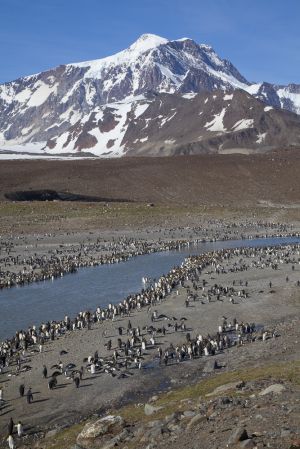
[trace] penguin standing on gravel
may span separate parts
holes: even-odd
[[[23,397],[25,392],[25,388],[24,384],[21,384],[19,387],[19,391],[20,397]]]
[[[47,377],[47,373],[48,373],[46,365],[43,365],[43,371],[42,369],[43,378],[46,379]]]

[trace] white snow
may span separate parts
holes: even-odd
[[[168,42],[168,40],[164,38],[151,34],[144,34],[127,49],[105,58],[77,63],[68,64],[69,67],[72,67],[89,68],[83,77],[88,78],[100,79],[104,70],[112,66],[123,65],[130,63],[137,59],[141,55],[159,46]]]
[[[233,94],[226,94],[224,97],[224,101],[228,101],[233,99]]]
[[[175,143],[177,141],[174,139],[168,139],[164,141],[164,143],[170,145]]]
[[[136,118],[140,117],[147,109],[148,108],[150,103],[143,103],[145,104],[138,103],[136,106],[134,111],[135,117]]]
[[[149,125],[149,123],[150,123],[152,119],[150,118],[146,118],[148,119],[145,119],[146,124],[145,125],[142,129],[146,129]]]
[[[209,51],[213,50],[212,46],[207,44],[203,44],[205,43],[201,44],[200,43],[200,47],[208,51]]]
[[[180,86],[180,82],[184,76],[185,75],[178,76],[180,75],[175,75],[165,66],[160,64],[156,64],[159,68],[162,74],[167,80],[171,80],[177,88]],[[160,90],[163,91],[163,89]]]
[[[74,84],[72,87],[73,88],[69,90],[60,101],[63,103],[66,103],[68,100],[80,85],[80,80],[75,83]]]
[[[21,130],[21,133],[23,136],[30,133],[33,129],[34,127],[32,126],[28,126],[30,127],[24,128]]]
[[[211,48],[212,49],[208,51],[208,56],[212,62],[214,64],[220,67],[224,66],[224,62],[219,58],[215,51]]]
[[[253,84],[249,86],[244,87],[244,90],[248,92],[251,95],[256,95],[258,92],[262,84],[263,83],[256,83],[254,84]]]
[[[27,102],[32,94],[32,91],[28,88],[26,88],[14,96],[14,100],[19,101],[17,102],[23,103]]]
[[[252,119],[242,119],[235,123],[235,125],[231,128],[235,131],[238,131],[251,128],[252,127],[253,127],[254,120]]]
[[[4,85],[0,86],[0,98],[4,100],[6,103],[10,104],[14,101],[17,101],[22,104],[22,103],[26,103],[30,97],[32,93],[32,91],[27,87],[22,90],[18,93],[16,95],[16,90],[17,86],[14,83]]]
[[[37,89],[30,95],[29,101],[27,102],[27,106],[30,107],[37,107],[43,104],[52,93],[56,94],[57,90],[57,83],[52,86],[48,85],[41,81],[38,81],[33,87]]]
[[[190,93],[183,94],[182,97],[188,99],[192,99],[197,96],[197,93],[190,92]]]
[[[110,151],[117,151],[121,156],[123,152],[122,141],[124,136],[127,128],[125,126],[127,119],[127,114],[131,111],[132,105],[128,103],[112,104],[111,103],[110,107],[116,107],[116,119],[117,123],[115,127],[109,132],[101,133],[100,129],[96,127],[88,133],[92,135],[97,138],[97,144],[93,148],[81,151],[85,151],[90,152],[99,156]],[[111,139],[115,143],[109,148],[107,148],[107,144]],[[96,116],[96,121],[98,121],[97,114]]]
[[[96,90],[94,86],[89,84],[87,85],[86,86],[86,100],[88,104],[88,105],[92,106],[93,104],[93,100],[96,93]]]
[[[184,38],[175,39],[177,40],[173,40],[170,42],[185,42],[183,41],[191,40],[191,39],[187,37],[182,37]]]
[[[52,155],[44,152],[42,157],[41,154],[34,154],[12,153],[13,154],[5,153],[0,153],[0,160],[37,160],[35,159],[44,160],[82,160],[83,158],[79,156],[62,156],[58,154],[56,155]],[[93,157],[89,157],[89,159],[96,159],[96,157],[92,158]]]
[[[160,127],[160,128],[162,127],[176,115],[177,111],[176,111],[170,116],[165,117],[161,122]]]
[[[224,82],[236,88],[242,89],[246,90],[247,84],[243,83],[238,80],[232,75],[228,73],[226,73],[222,71],[217,71],[213,69],[207,65],[206,68],[207,72],[210,73],[215,76],[215,77],[220,79]]]
[[[5,84],[1,86],[0,87],[0,98],[5,101],[5,102],[10,104],[12,100],[12,98],[14,94],[14,90],[12,85],[10,84]]]
[[[223,119],[225,115],[226,111],[226,107],[225,109],[224,107],[220,113],[215,115],[212,121],[205,124],[204,127],[207,128],[208,131],[215,132],[225,132],[227,131],[223,124]]]
[[[300,114],[300,93],[296,93],[290,92],[290,91],[289,87],[285,87],[277,90],[277,93],[280,99],[281,105],[282,107],[284,104],[283,99],[290,100],[293,104],[295,109],[294,109],[297,114]]]
[[[261,143],[265,140],[267,133],[260,133],[262,134],[258,134],[257,137],[256,143],[260,144]]]
[[[266,106],[264,109],[265,112],[267,112],[274,109],[273,108],[272,106]]]
[[[139,139],[140,143],[141,141],[142,143],[147,141],[148,140],[148,136],[147,136],[144,138]]]
[[[20,153],[25,152],[35,154],[44,154],[44,151],[41,149],[44,148],[47,142],[37,142],[19,143],[19,144],[14,141],[0,141],[0,151],[4,150],[16,153]]]
[[[129,67],[132,74],[132,91],[135,92],[140,84],[143,84],[140,70],[145,66],[156,64],[164,75],[164,79],[158,89],[163,92],[167,91],[172,92],[181,85],[182,81],[188,74],[191,67],[203,70],[226,83],[231,85],[236,88],[246,88],[247,84],[239,81],[232,75],[228,71],[223,61],[214,51],[210,46],[200,45],[200,48],[207,53],[207,57],[210,63],[205,62],[205,58],[201,55],[197,55],[185,50],[172,48],[171,46],[165,46],[164,52],[168,53],[173,58],[177,59],[185,70],[185,72],[182,76],[172,72],[168,66],[153,60],[153,51],[161,46],[171,42],[161,37],[150,34],[143,35],[127,49],[105,58],[77,63],[67,64],[67,70],[71,70],[74,67],[87,68],[83,78],[104,79],[104,87],[106,91],[111,89],[114,85],[118,85],[128,73]],[[118,74],[113,80],[109,75],[112,69],[117,66],[121,68]],[[179,42],[189,40],[185,38],[177,40]],[[211,66],[218,67],[215,69]],[[139,66],[137,69],[137,62]]]

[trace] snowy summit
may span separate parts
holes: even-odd
[[[231,92],[238,90],[245,91],[243,101],[252,103],[256,98],[263,102],[262,112],[273,117],[274,109],[285,109],[300,114],[300,85],[277,86],[268,83],[252,84],[227,60],[220,57],[211,46],[197,43],[189,38],[171,40],[152,34],[144,34],[126,49],[106,58],[63,65],[50,70],[0,85],[0,151],[7,156],[14,153],[67,154],[89,153],[105,157],[119,156],[151,146],[151,141],[158,132],[176,122],[180,126],[178,109],[181,99],[187,110],[195,105],[197,94],[217,92],[200,101],[201,109],[189,112],[193,122],[193,114],[201,118],[196,140],[200,139],[205,152],[204,139],[214,133],[224,134],[240,132],[251,129],[254,148],[267,144],[267,129],[255,130],[255,118],[244,113],[239,118],[234,113],[235,123],[228,119],[228,113],[233,114],[227,103],[236,101]],[[169,133],[164,138],[161,148],[167,145],[169,153],[176,145],[176,139]],[[222,100],[218,107],[210,102],[221,92]],[[132,128],[145,119],[143,130]],[[156,100],[159,94],[161,110],[156,110]],[[168,103],[170,111],[162,109]],[[263,110],[266,105],[272,108]],[[234,126],[238,122],[244,124]]]

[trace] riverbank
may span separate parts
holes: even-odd
[[[3,430],[8,417],[12,415],[24,422],[27,434],[37,434],[41,436],[51,427],[67,425],[80,421],[92,413],[109,408],[120,401],[135,395],[142,398],[157,390],[166,388],[170,385],[178,385],[182,382],[199,379],[207,364],[211,365],[211,360],[217,359],[226,371],[246,366],[250,360],[254,361],[257,353],[257,360],[275,360],[281,352],[283,360],[299,359],[299,350],[295,340],[288,341],[289,329],[288,324],[299,312],[299,288],[297,282],[300,278],[299,266],[297,262],[299,251],[296,247],[287,259],[278,253],[270,254],[267,250],[263,253],[239,255],[224,262],[224,272],[216,273],[214,267],[204,269],[196,284],[200,288],[196,290],[190,281],[173,291],[165,300],[155,305],[158,314],[170,317],[185,318],[185,330],[174,331],[173,325],[169,327],[170,322],[162,318],[154,325],[161,328],[164,324],[166,328],[165,335],[158,333],[154,336],[158,346],[151,349],[150,336],[144,328],[153,324],[146,308],[134,311],[130,317],[133,328],[139,327],[148,342],[140,370],[133,365],[129,370],[131,374],[122,378],[105,373],[93,375],[85,374],[80,388],[76,390],[72,381],[64,376],[59,376],[59,388],[49,391],[46,382],[42,377],[41,370],[44,363],[49,367],[56,365],[62,359],[64,365],[73,362],[78,368],[84,363],[83,359],[98,351],[102,358],[112,355],[105,345],[112,339],[112,347],[116,348],[118,341],[118,328],[122,325],[126,330],[129,317],[118,317],[116,321],[105,321],[101,324],[93,324],[91,330],[85,329],[69,333],[52,342],[46,343],[42,353],[33,352],[28,354],[25,362],[31,369],[16,376],[8,376],[16,370],[13,364],[1,377],[7,407],[1,411],[0,424]],[[272,331],[278,327],[280,337],[272,339],[271,351],[268,343],[260,341],[227,349],[216,356],[201,357],[159,368],[153,358],[157,355],[157,347],[167,348],[184,342],[188,331],[194,339],[200,332],[204,335],[208,333],[215,334],[222,323],[222,315],[230,321],[236,318],[238,322],[254,322]],[[246,290],[246,298],[237,293],[233,295],[233,302],[228,295],[218,299],[218,294],[212,294],[210,301],[206,293],[217,283],[224,286],[235,286],[236,291]],[[21,382],[27,387],[32,386],[34,394],[34,402],[28,406],[24,398],[18,398],[18,387]],[[203,280],[206,284],[205,289],[198,298],[186,307],[187,286],[193,294],[203,288]],[[279,265],[277,270],[260,263],[262,255],[266,262],[270,259]],[[282,353],[282,333],[279,326],[285,326],[284,344],[289,344],[288,349]],[[247,354],[243,351],[251,351],[251,356],[249,360]],[[247,269],[235,270],[245,265]],[[279,262],[280,258],[285,262]]]
[[[73,232],[48,233],[44,234],[6,235],[0,236],[0,288],[8,288],[25,285],[30,283],[52,279],[76,272],[80,268],[122,262],[139,255],[168,250],[178,249],[196,242],[209,242],[264,237],[295,236],[300,235],[300,228],[295,224],[289,224],[266,222],[245,221],[233,222],[222,220],[203,221],[201,225],[195,226],[166,228],[154,227],[139,232],[137,237],[137,230]]]

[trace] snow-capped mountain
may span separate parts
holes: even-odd
[[[286,86],[278,85],[273,85],[269,83],[263,82],[265,83],[253,84],[245,89],[251,94],[264,102],[277,108],[282,108],[300,115],[300,85],[290,84]]]
[[[229,61],[220,58],[210,46],[198,44],[187,38],[171,41],[146,33],[127,49],[109,57],[97,60],[63,65],[45,72],[22,78],[12,82],[0,85],[0,149],[8,153],[17,151],[43,154],[90,153],[101,156],[119,156],[127,153],[132,155],[134,150],[138,152],[144,142],[156,141],[165,124],[171,122],[168,106],[172,95],[179,108],[183,101],[187,113],[192,114],[195,93],[219,91],[218,96],[228,92],[228,97],[235,89],[242,89],[270,106],[300,113],[300,85],[276,86],[269,84],[250,84]],[[151,116],[151,111],[157,110],[157,102],[161,102],[162,107],[160,129],[154,129],[152,125],[157,122],[158,116]],[[205,110],[206,104],[197,104],[204,110],[197,110],[197,118],[190,116],[192,122],[198,123],[198,116],[209,119]],[[205,127],[197,134],[204,136],[208,132],[226,133],[210,127],[200,121],[199,126]],[[178,120],[177,106],[173,104],[174,115],[178,131],[182,125]],[[141,121],[147,118],[141,138],[137,133]],[[259,146],[265,146],[265,139],[260,139]],[[128,139],[130,134],[135,135],[135,141]],[[213,97],[207,93],[207,99],[210,103]],[[241,116],[239,120],[247,120],[247,116]],[[247,94],[254,102],[254,98]]]

